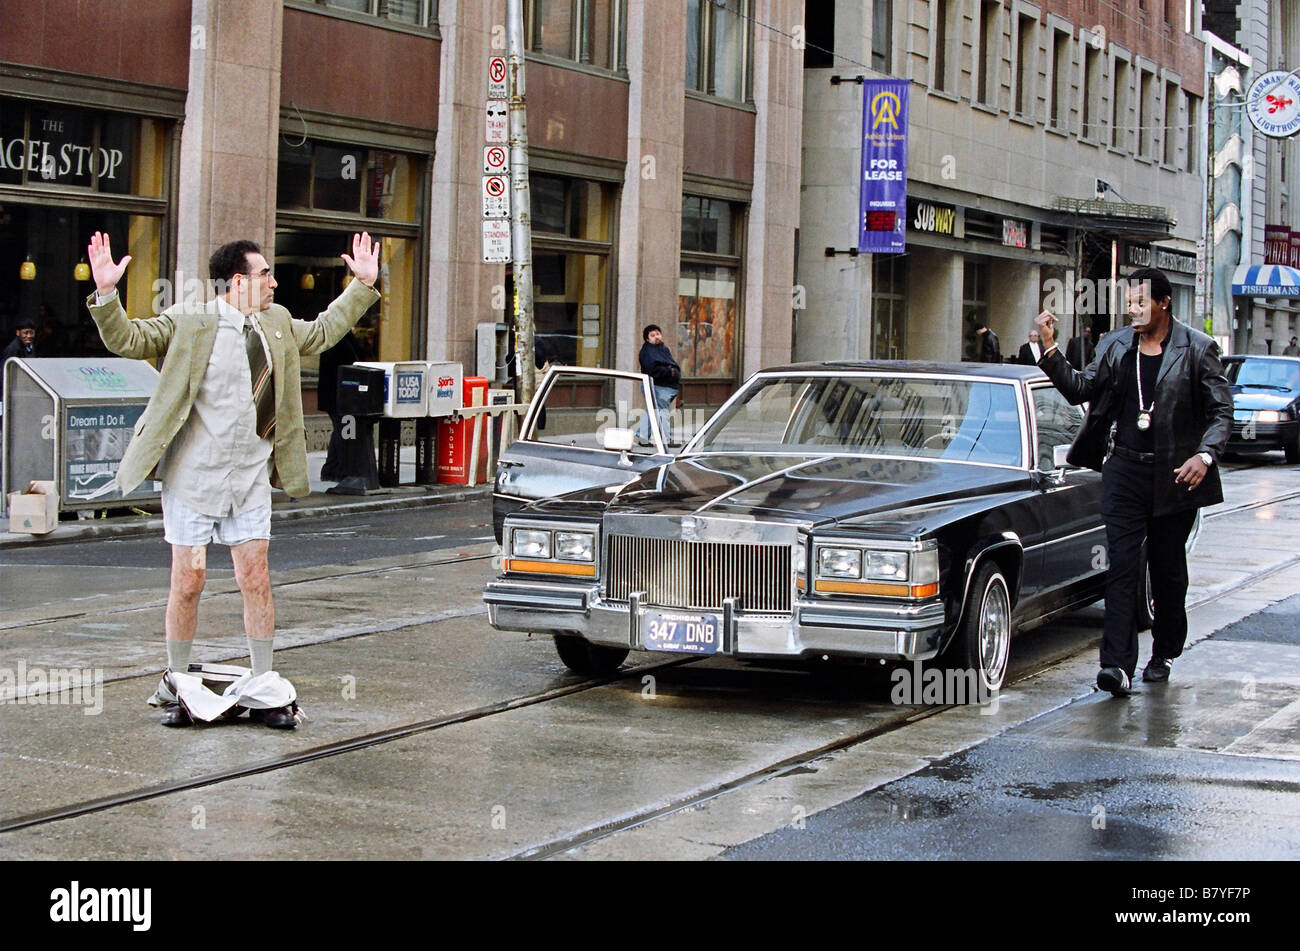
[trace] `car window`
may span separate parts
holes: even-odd
[[[1041,386],[1032,389],[1032,397],[1037,426],[1036,468],[1045,471],[1054,469],[1053,448],[1058,445],[1071,445],[1085,417],[1081,407],[1072,405],[1052,386]]]
[[[1226,368],[1229,381],[1243,387],[1259,386],[1265,388],[1295,391],[1300,389],[1300,362],[1277,360],[1246,360],[1230,361]]]
[[[541,408],[523,438],[544,443],[591,449],[604,449],[603,441],[605,428],[636,429],[645,414],[645,398],[638,380],[559,372],[555,375],[544,393],[540,394]],[[649,452],[647,447],[634,447],[633,452]]]
[[[960,379],[862,376],[757,378],[715,418],[692,449],[696,451],[841,451],[870,454],[907,455],[1007,465],[1021,465],[1021,425],[1013,385]]]

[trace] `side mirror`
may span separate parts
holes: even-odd
[[[634,443],[634,432],[630,429],[621,429],[608,426],[603,432],[603,448],[612,451],[621,451],[625,452],[631,449]]]
[[[1062,469],[1068,467],[1068,454],[1070,449],[1070,445],[1057,445],[1053,447],[1053,466],[1057,469]]]

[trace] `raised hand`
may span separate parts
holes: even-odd
[[[352,256],[344,252],[341,256],[357,279],[369,287],[373,287],[379,272],[379,264],[380,242],[372,240],[367,232],[353,235]]]
[[[106,297],[112,294],[131,260],[131,255],[124,256],[120,262],[114,263],[111,250],[109,234],[97,232],[92,235],[88,250],[88,259],[99,296]]]
[[[1034,321],[1040,337],[1040,344],[1044,352],[1052,347],[1055,343],[1055,328],[1058,318],[1049,311],[1043,310]]]

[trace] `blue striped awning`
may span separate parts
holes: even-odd
[[[1232,294],[1256,297],[1300,297],[1300,269],[1274,264],[1253,264],[1239,266],[1234,273],[1232,281]]]

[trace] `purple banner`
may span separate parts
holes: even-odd
[[[858,251],[869,253],[902,253],[905,249],[908,103],[909,84],[906,80],[867,80],[864,84],[864,94],[859,233]]]

